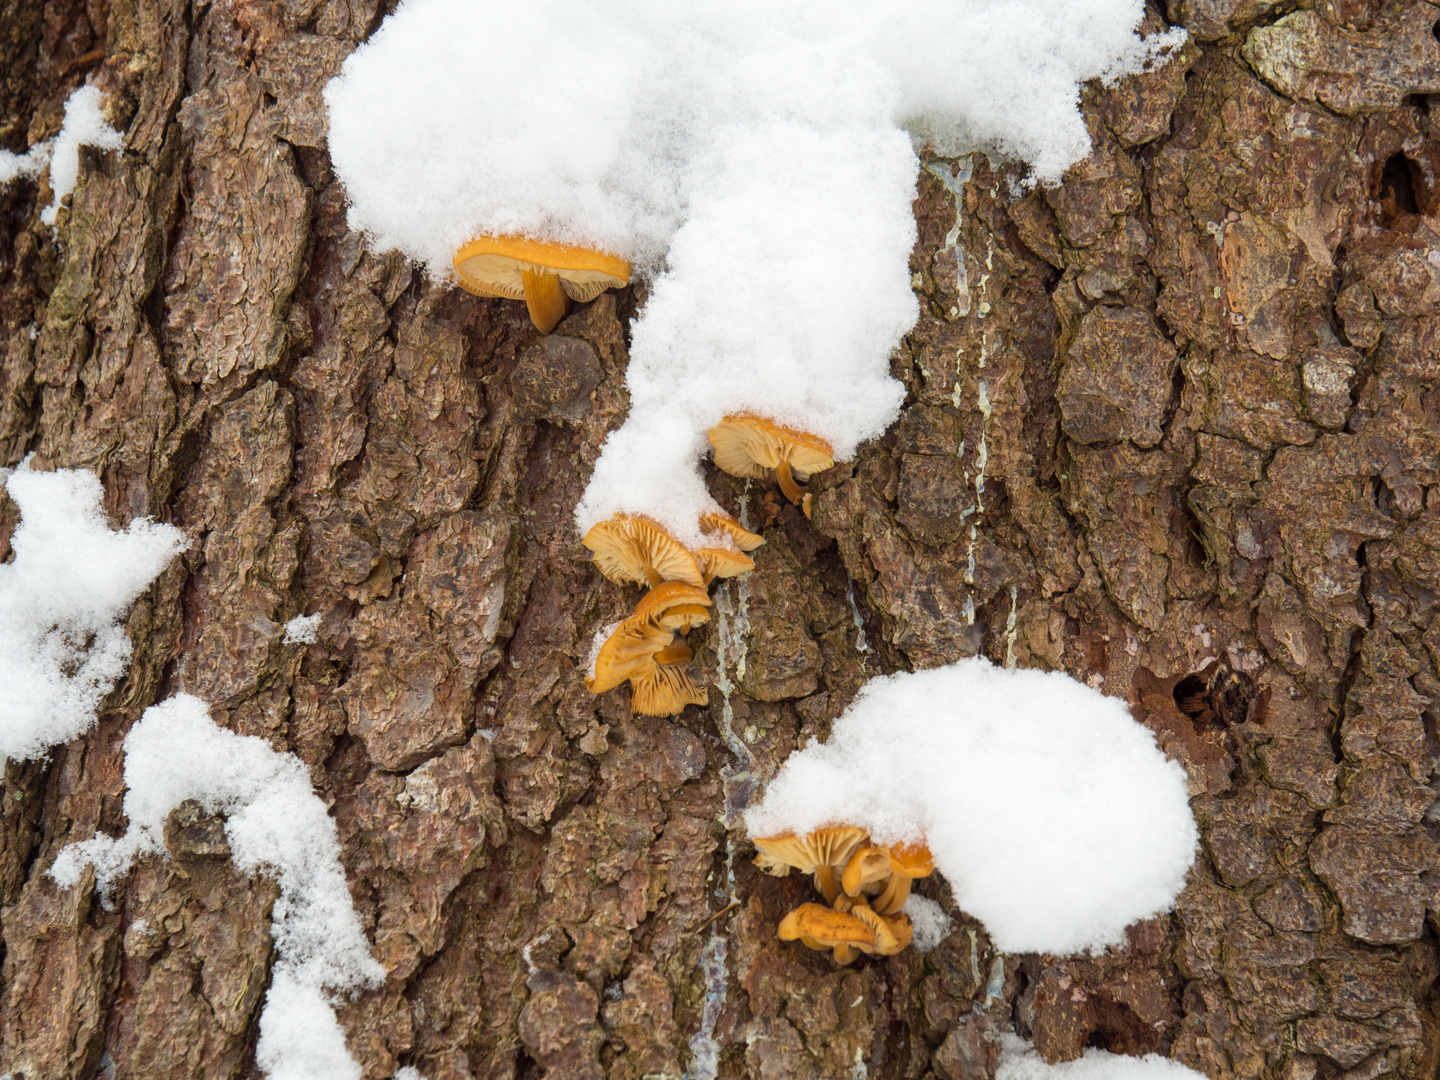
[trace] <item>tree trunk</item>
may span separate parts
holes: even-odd
[[[892,365],[911,393],[887,437],[816,480],[812,522],[762,484],[711,473],[712,491],[767,538],[749,582],[717,589],[717,620],[691,636],[713,703],[672,720],[631,717],[625,693],[587,694],[578,672],[593,634],[635,601],[587,562],[570,520],[602,439],[624,418],[627,323],[645,298],[639,286],[580,306],[542,341],[519,303],[476,299],[362,247],[328,163],[320,88],[384,14],[373,0],[0,0],[0,144],[16,150],[55,133],[67,93],[88,78],[119,102],[124,153],[85,152],[79,186],[53,231],[38,220],[49,194],[22,180],[0,192],[0,461],[98,471],[115,524],[146,514],[179,525],[194,541],[129,615],[133,663],[90,736],[4,771],[0,885],[4,946],[0,1070],[28,1078],[253,1078],[257,1019],[269,973],[271,881],[246,877],[171,830],[171,860],[142,859],[107,911],[84,889],[60,890],[45,873],[65,843],[124,829],[121,738],[147,706],[183,690],[205,698],[219,724],[299,755],[338,822],[352,894],[389,981],[340,1007],[351,1050],[371,1079],[413,1063],[428,1080],[661,1076],[780,1077],[986,1078],[995,1070],[995,1034],[1018,1031],[1055,1062],[1092,1047],[1167,1054],[1215,1079],[1432,1078],[1440,1061],[1435,790],[1440,664],[1440,141],[1425,93],[1440,91],[1439,9],[1411,0],[1337,0],[1277,21],[1270,0],[1169,0],[1193,40],[1170,66],[1084,95],[1095,150],[1056,190],[1023,192],[1013,166],[927,158],[919,175],[914,282],[924,313]],[[734,814],[797,746],[827,730],[867,677],[979,654],[1022,667],[1058,668],[1126,700],[1188,772],[1204,845],[1173,914],[1132,927],[1129,946],[1096,956],[999,955],[938,878],[916,884],[958,919],[941,947],[843,967],[774,935],[809,885],[760,875]],[[318,644],[283,644],[284,622],[320,613]],[[3,502],[0,556],[18,514]]]

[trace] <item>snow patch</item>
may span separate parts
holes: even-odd
[[[184,535],[172,526],[138,518],[121,532],[110,529],[103,512],[103,489],[96,475],[76,469],[37,473],[24,464],[3,479],[22,516],[12,536],[13,562],[0,565],[0,761],[31,759],[45,754],[50,747],[78,737],[93,727],[100,702],[126,672],[132,647],[120,621],[134,602],[186,544]]]
[[[901,908],[911,921],[913,934],[911,943],[918,953],[927,953],[936,947],[949,936],[953,928],[953,921],[938,903],[913,891]]]
[[[1118,1055],[1094,1048],[1085,1049],[1080,1059],[1052,1065],[1047,1064],[1031,1044],[1012,1034],[1002,1033],[998,1038],[1000,1050],[996,1080],[1206,1080],[1204,1075],[1175,1061],[1153,1053],[1140,1057]]]
[[[24,156],[0,150],[0,187],[21,176],[36,177],[48,166],[53,201],[41,214],[42,223],[54,225],[62,199],[73,192],[78,179],[80,146],[91,146],[107,150],[123,149],[123,135],[110,127],[103,116],[103,98],[97,86],[85,85],[75,90],[68,98],[61,130],[55,138],[36,145]]]
[[[288,621],[284,627],[284,633],[283,644],[315,644],[318,640],[318,632],[322,619],[322,615],[317,613],[309,616],[297,616]]]
[[[342,866],[336,829],[323,801],[313,792],[306,767],[295,755],[275,751],[261,739],[237,735],[212,723],[205,701],[183,693],[147,710],[124,741],[127,831],[120,839],[101,836],[65,847],[50,872],[61,887],[78,885],[86,865],[94,865],[101,896],[108,897],[139,855],[166,855],[163,834],[169,812],[186,800],[197,800],[208,813],[226,815],[225,831],[235,865],[242,873],[272,873],[281,889],[271,917],[276,959],[259,1026],[256,1061],[272,1080],[359,1080],[363,1072],[350,1056],[330,999],[335,994],[380,985],[386,973],[373,957],[352,903]]]
[[[842,461],[893,421],[905,391],[889,374],[889,356],[918,315],[907,266],[916,234],[911,208],[918,166],[912,142],[930,143],[949,155],[983,147],[1019,158],[1047,185],[1090,148],[1077,100],[1081,81],[1140,69],[1183,38],[1183,30],[1143,42],[1134,31],[1144,13],[1143,0],[800,0],[782,5],[748,0],[722,5],[635,0],[596,5],[576,0],[406,0],[326,87],[331,159],[350,199],[349,221],[377,250],[399,249],[448,280],[454,251],[479,234],[513,234],[590,247],[624,257],[654,286],[635,328],[629,369],[630,417],[607,441],[575,521],[581,532],[618,511],[647,514],[691,546],[701,546],[697,518],[715,507],[698,473],[707,430],[728,413],[749,410],[823,437]]]
[[[873,679],[836,723],[828,743],[812,742],[791,757],[744,820],[751,837],[804,832],[832,823],[865,827],[875,844],[925,839],[960,908],[983,922],[1002,951],[1068,953],[1120,943],[1126,925],[1169,909],[1185,882],[1197,841],[1184,770],[1161,754],[1150,732],[1132,719],[1124,703],[1100,694],[1062,673],[1001,669],[980,657],[935,670]]]

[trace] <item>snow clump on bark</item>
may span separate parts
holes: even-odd
[[[24,156],[0,150],[0,187],[21,176],[36,177],[48,166],[53,200],[40,216],[43,223],[54,225],[62,199],[73,192],[79,174],[79,147],[88,146],[117,151],[123,147],[123,135],[110,127],[103,116],[103,99],[98,87],[84,84],[75,90],[67,100],[61,130],[55,138],[35,145]]]
[[[1052,1065],[1045,1062],[1033,1046],[1013,1034],[1001,1033],[998,1038],[1000,1049],[996,1080],[1206,1080],[1204,1075],[1177,1062],[1154,1053],[1138,1057],[1114,1054],[1097,1048],[1086,1048],[1080,1058]]]
[[[873,679],[836,723],[827,743],[812,742],[790,757],[744,820],[751,837],[802,834],[838,822],[867,830],[873,844],[925,841],[961,908],[984,923],[996,946],[1006,952],[1072,953],[1121,943],[1126,925],[1168,910],[1184,885],[1198,839],[1183,769],[1163,756],[1150,732],[1131,718],[1127,706],[1059,672],[1002,669],[978,657],[939,669]]]
[[[93,727],[100,702],[127,670],[132,646],[120,621],[134,602],[186,544],[183,533],[172,526],[140,518],[121,531],[111,530],[103,513],[103,489],[97,477],[84,470],[34,471],[23,465],[3,480],[22,517],[11,538],[14,560],[0,566],[0,761],[38,758],[55,745],[78,737]]]
[[[168,814],[186,800],[197,800],[208,814],[225,814],[225,834],[236,866],[242,873],[272,873],[281,891],[271,916],[276,960],[259,1023],[257,1062],[272,1080],[359,1080],[363,1072],[349,1054],[330,996],[381,984],[386,972],[372,956],[345,879],[336,829],[323,801],[313,792],[307,768],[295,755],[275,751],[262,739],[237,735],[212,723],[205,701],[183,693],[148,709],[124,741],[127,830],[119,839],[102,836],[68,846],[56,860],[50,874],[62,888],[78,885],[87,864],[95,867],[97,886],[106,897],[140,854],[166,855],[164,831]]]
[[[631,415],[605,446],[575,521],[581,533],[617,512],[647,515],[691,547],[702,544],[697,517],[715,508],[698,473],[707,430],[729,414],[752,412],[826,440],[841,461],[893,422],[905,390],[889,373],[889,356],[918,316],[907,264],[916,236],[911,208],[918,165],[911,138],[954,154],[987,147],[1029,161],[1036,179],[1051,184],[1090,147],[1078,106],[1079,82],[1141,67],[1184,32],[1144,41],[1134,33],[1145,11],[1141,0],[919,1],[695,4],[626,0],[601,7],[576,0],[543,0],[521,5],[471,0],[406,0],[326,88],[331,159],[350,199],[349,222],[379,250],[400,249],[444,279],[459,246],[480,235],[518,236],[594,249],[626,259],[654,286],[635,326],[628,375]]]

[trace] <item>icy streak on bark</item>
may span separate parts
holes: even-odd
[[[1006,622],[1006,641],[1004,665],[1007,669],[1013,669],[1016,665],[1014,650],[1017,634],[1018,587],[1012,584],[1009,589],[1012,606]]]
[[[870,648],[864,627],[864,621],[854,595],[854,583],[847,570],[847,596],[857,634],[856,641],[856,647],[859,654],[862,672],[868,676],[868,667],[866,661],[866,655],[870,652]]]
[[[716,591],[714,608],[717,643],[717,685],[722,697],[720,733],[735,760],[720,769],[724,799],[721,821],[727,829],[724,892],[716,900],[718,909],[738,902],[734,870],[736,853],[733,826],[741,813],[747,808],[759,782],[754,757],[735,732],[731,694],[745,670],[746,639],[749,631],[748,606],[748,581],[744,575],[736,582],[727,581]],[[720,1048],[714,1035],[727,994],[728,980],[728,944],[721,921],[716,922],[702,953],[701,967],[705,993],[699,1028],[688,1042],[693,1058],[683,1080],[716,1080]],[[741,524],[749,527],[742,510]],[[732,587],[737,598],[732,602]]]
[[[959,175],[951,175],[950,163],[944,161],[932,162],[926,169],[939,180],[951,194],[955,201],[956,219],[945,239],[945,244],[940,253],[953,251],[956,264],[956,284],[957,302],[950,312],[952,318],[968,315],[971,309],[971,303],[964,249],[959,244],[959,237],[962,229],[964,206],[964,186],[972,177],[972,160],[968,156],[958,161]]]
[[[982,415],[981,433],[976,450],[976,474],[975,478],[976,504],[974,509],[975,519],[971,521],[965,581],[973,586],[976,566],[976,548],[978,540],[978,519],[984,508],[984,498],[988,450],[987,433],[992,411],[986,379],[979,379],[977,385],[977,407]],[[973,625],[975,616],[973,595],[967,595],[964,607],[964,615],[967,625]],[[985,367],[985,339],[982,331],[982,346],[979,367]],[[959,383],[957,378],[957,397]]]

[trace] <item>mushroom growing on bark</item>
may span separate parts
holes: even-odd
[[[694,554],[655,522],[641,516],[617,514],[613,518],[596,524],[584,536],[582,543],[594,553],[594,562],[606,577],[616,582],[655,586],[666,581],[677,581],[700,589],[707,584]]]
[[[707,691],[695,685],[683,668],[694,655],[687,645],[675,642],[677,631],[707,620],[711,600],[702,589],[679,582],[665,582],[647,592],[630,617],[618,623],[597,651],[585,682],[587,689],[598,694],[630,681],[632,689],[632,710],[641,715],[669,715],[682,711],[687,704],[708,704]]]
[[[706,533],[720,533],[729,539],[736,547],[745,552],[752,552],[765,543],[764,538],[745,529],[738,521],[726,514],[709,512],[702,514],[699,519],[700,529]]]
[[[835,826],[816,830],[803,836],[790,833],[774,837],[754,839],[759,853],[754,861],[762,871],[777,877],[786,876],[792,866],[804,873],[814,873],[816,885],[829,902],[840,892],[836,871],[847,864],[853,853],[867,838],[864,830],[851,826]]]
[[[475,295],[525,300],[533,325],[547,335],[568,311],[572,300],[580,302],[591,300],[607,289],[625,286],[629,282],[630,264],[617,256],[576,246],[541,241],[519,236],[482,236],[462,246],[454,256],[454,267],[461,286]]]
[[[836,962],[842,966],[854,960],[859,951],[870,952],[876,943],[875,930],[862,919],[820,904],[806,903],[789,913],[780,924],[778,935],[782,941],[799,940],[809,948],[817,950],[833,949]]]
[[[765,479],[774,475],[786,496],[810,517],[810,498],[796,483],[805,480],[812,474],[833,467],[834,451],[828,442],[809,433],[778,425],[754,414],[740,413],[728,416],[708,432],[717,467],[735,476]]]
[[[901,951],[910,943],[913,933],[909,918],[899,911],[909,896],[911,880],[931,874],[934,860],[924,842],[889,846],[869,844],[865,830],[852,826],[834,826],[798,836],[792,833],[753,840],[759,851],[754,863],[773,876],[785,876],[791,867],[814,873],[815,885],[831,907],[808,903],[788,915],[779,928],[782,941],[800,939],[812,949],[834,948],[836,963],[847,964],[860,952],[888,957]],[[841,933],[857,920],[870,929],[870,939],[863,943]],[[817,911],[829,911],[851,922],[821,918]],[[829,937],[811,931],[811,927],[828,927],[835,932]]]

